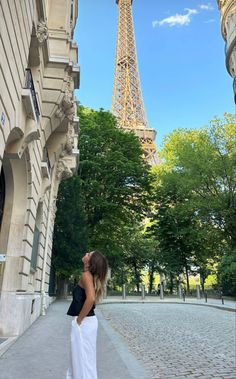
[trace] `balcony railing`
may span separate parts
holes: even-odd
[[[38,120],[40,114],[39,110],[38,101],[37,103],[37,98],[34,86],[32,74],[30,69],[28,67],[26,70],[25,84],[25,88],[30,90],[33,102],[33,103],[35,114]]]

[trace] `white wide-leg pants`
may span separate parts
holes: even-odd
[[[98,324],[96,315],[84,318],[80,326],[77,323],[76,318],[72,320],[71,329],[71,367],[67,370],[67,374],[66,379],[97,379],[96,354],[96,350],[97,328]]]

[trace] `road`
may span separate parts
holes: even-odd
[[[97,347],[98,355],[98,379],[177,379],[190,378],[213,379],[235,379],[236,375],[234,358],[235,354],[235,312],[204,306],[189,304],[147,303],[103,303],[96,308],[99,323]],[[46,316],[41,316],[37,320],[2,356],[0,360],[0,379],[64,379],[69,362],[69,338],[71,318],[65,315],[70,302],[69,300],[57,301],[48,308]]]
[[[104,317],[116,332],[121,335],[130,349],[144,366],[148,372],[148,379],[196,378],[207,379],[236,379],[235,360],[235,313],[208,307],[202,307],[197,305],[175,304],[140,304],[103,304],[100,308]]]

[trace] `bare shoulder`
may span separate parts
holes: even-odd
[[[86,271],[82,273],[81,277],[81,281],[84,287],[91,285],[93,285],[93,278],[92,274],[88,271]]]

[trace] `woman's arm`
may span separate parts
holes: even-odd
[[[77,323],[80,325],[82,321],[87,315],[91,309],[94,304],[95,300],[95,291],[94,287],[93,278],[92,274],[88,271],[87,271],[83,273],[81,277],[81,283],[83,287],[85,290],[86,295],[86,299],[84,304],[78,316],[77,317]]]

